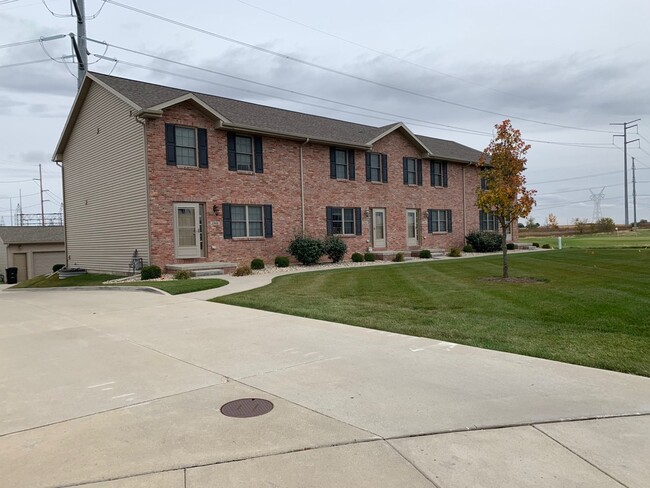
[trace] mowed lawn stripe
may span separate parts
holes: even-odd
[[[569,250],[511,255],[511,274],[515,277],[535,278],[538,282],[508,283],[489,280],[500,276],[501,256],[489,256],[470,259],[420,262],[378,267],[350,268],[277,277],[271,285],[247,292],[214,299],[219,302],[401,333],[642,375],[650,375],[650,250],[600,250],[595,251]]]

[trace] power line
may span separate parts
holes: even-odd
[[[537,186],[542,184],[546,184],[555,183],[573,180],[582,179],[589,177],[608,176],[608,175],[619,174],[618,170],[613,172],[610,172],[578,176],[576,177],[564,178],[556,180],[551,180],[534,183],[531,183],[532,185]]]
[[[480,108],[424,94],[407,89],[391,85],[341,71],[279,52],[251,44],[222,35],[147,11],[111,0],[103,0],[107,3],[159,20],[203,34],[208,35],[229,42],[290,61],[342,76],[414,96],[458,107],[507,118],[529,122],[542,125],[583,131],[605,133],[611,134],[611,131],[592,129],[553,123],[523,117],[515,116]]]
[[[52,59],[48,58],[44,58],[46,59],[35,60],[23,62],[8,64],[4,65],[0,65],[0,69],[7,68],[19,67],[22,66],[35,64],[52,61]]]
[[[65,33],[46,37],[41,37],[24,41],[20,41],[8,44],[0,45],[0,49],[9,48],[36,43],[41,43],[59,39],[67,37]]]

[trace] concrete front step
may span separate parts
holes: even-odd
[[[220,262],[200,262],[198,263],[193,263],[171,264],[166,265],[167,272],[174,273],[182,270],[189,271],[193,277],[217,276],[222,275],[230,273],[236,269],[238,265],[236,263]]]

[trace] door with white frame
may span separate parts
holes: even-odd
[[[406,245],[410,247],[419,245],[419,236],[420,232],[419,228],[418,209],[406,209]]]
[[[195,258],[203,256],[203,214],[201,205],[197,203],[178,203],[174,205],[175,256],[178,258]]]
[[[383,208],[372,208],[372,241],[373,249],[380,249],[386,247],[386,210]]]

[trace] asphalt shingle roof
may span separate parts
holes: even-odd
[[[60,243],[64,242],[64,226],[0,226],[0,241],[5,244],[18,244],[41,243]]]
[[[191,93],[215,111],[227,118],[235,126],[243,126],[265,131],[351,145],[364,146],[381,134],[393,127],[398,123],[377,127],[271,107],[248,102],[159,85],[96,73],[91,75],[130,100],[142,109],[152,108]],[[417,136],[433,157],[468,162],[477,162],[481,152],[455,142],[423,136]]]

